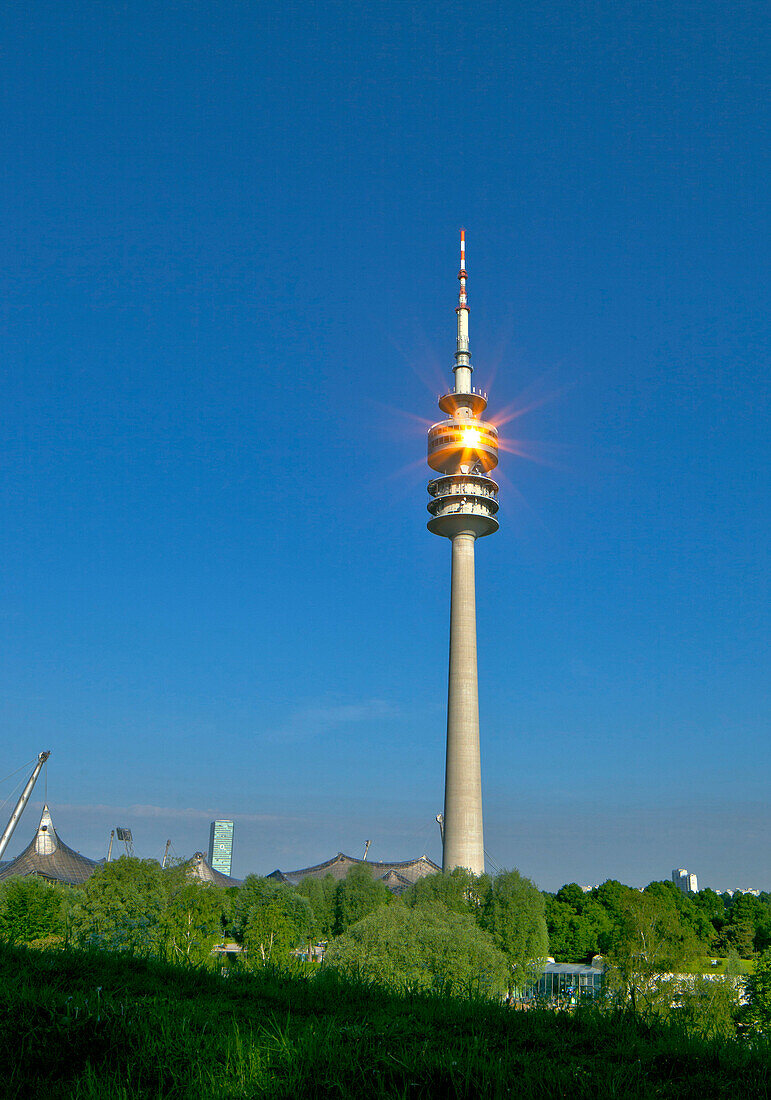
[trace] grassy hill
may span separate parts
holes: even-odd
[[[96,1100],[160,1097],[202,1099],[219,1097],[324,1098],[517,1097],[624,1097],[767,1097],[771,1086],[768,1052],[739,1041],[710,1044],[670,1028],[649,1028],[623,1014],[515,1012],[493,1003],[428,996],[401,996],[361,984],[343,982],[327,971],[308,978],[268,971],[227,976],[122,955],[1,947],[0,954],[0,1093],[3,1097]]]

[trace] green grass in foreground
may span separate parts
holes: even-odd
[[[361,984],[344,982],[323,971],[310,978],[267,971],[221,978],[218,974],[119,955],[0,947],[0,1096],[124,1100],[136,1097],[220,1098],[224,1097],[321,1098],[517,1097],[633,1098],[638,1097],[768,1097],[771,1078],[768,1047],[741,1041],[710,1044],[672,1029],[647,1027],[623,1014],[515,1012],[493,1003],[428,996],[400,996]]]

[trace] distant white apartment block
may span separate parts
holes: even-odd
[[[698,892],[697,876],[683,868],[672,870],[672,881],[682,892],[686,894]]]

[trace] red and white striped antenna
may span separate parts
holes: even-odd
[[[468,311],[468,303],[466,289],[466,281],[467,275],[465,259],[465,229],[461,227],[460,234],[460,269],[458,275],[460,283],[458,310],[464,309]]]

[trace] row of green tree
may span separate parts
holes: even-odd
[[[476,877],[461,870],[424,877],[397,899],[362,863],[341,880],[307,878],[296,887],[252,875],[238,888],[214,888],[191,877],[185,864],[163,871],[157,863],[125,857],[99,868],[82,888],[66,888],[32,878],[7,880],[0,885],[0,935],[18,942],[61,942],[119,950],[131,949],[195,963],[210,960],[214,943],[228,937],[244,947],[251,964],[285,961],[292,953],[324,940],[328,965],[381,980],[421,985],[477,983],[485,989],[505,985],[522,988],[550,954],[559,961],[589,961],[595,953],[608,957],[620,973],[649,975],[695,969],[705,955],[722,954],[747,957],[771,947],[771,899],[766,895],[718,895],[710,890],[686,896],[670,882],[655,882],[641,892],[611,880],[588,892],[571,883],[553,895],[540,893],[534,884],[514,871]]]
[[[692,958],[710,955],[725,956],[735,952],[740,958],[749,958],[771,947],[771,895],[765,893],[758,895],[737,893],[719,895],[709,888],[687,896],[670,881],[652,882],[640,892],[613,880],[609,880],[588,892],[575,884],[564,885],[555,895],[545,895],[551,955],[558,961],[588,960],[594,954],[612,955],[618,948],[618,941],[628,935],[629,922],[654,921],[669,941],[671,958],[663,960],[665,970]]]
[[[669,883],[653,883],[641,892],[611,881],[587,893],[570,884],[553,895],[543,895],[516,871],[476,877],[462,870],[426,877],[395,898],[364,864],[354,867],[343,881],[306,879],[296,887],[252,875],[237,889],[203,885],[182,865],[164,872],[156,862],[125,857],[99,868],[82,888],[63,887],[34,878],[13,878],[0,884],[0,937],[17,942],[135,951],[198,965],[212,963],[214,944],[229,937],[246,950],[241,959],[250,967],[285,962],[321,941],[328,943],[324,964],[356,977],[412,989],[472,990],[494,995],[526,989],[540,971],[549,951],[574,962],[600,950],[606,957],[608,992],[648,1017],[676,1013],[701,1033],[728,1035],[747,1025],[771,1032],[771,949],[767,948],[746,980],[749,1002],[744,1005],[745,980],[740,978],[739,949],[745,954],[767,944],[769,902],[765,897],[720,898],[710,890],[688,897]],[[718,944],[728,948],[730,959],[725,976],[716,981],[694,975],[686,984],[676,977]]]
[[[192,878],[184,865],[163,872],[157,863],[124,857],[99,868],[81,888],[66,888],[34,878],[10,879],[0,885],[0,935],[16,942],[69,943],[77,946],[140,951],[198,964],[210,960],[215,943],[228,936],[245,949],[251,965],[282,961],[320,941],[327,942],[326,963],[347,972],[399,984],[465,987],[472,983],[485,991],[523,983],[543,964],[549,951],[544,898],[534,885],[515,871],[478,878],[464,871],[424,878],[398,899],[362,865],[353,867],[345,879],[306,879],[296,887],[252,874],[239,889],[207,886]]]

